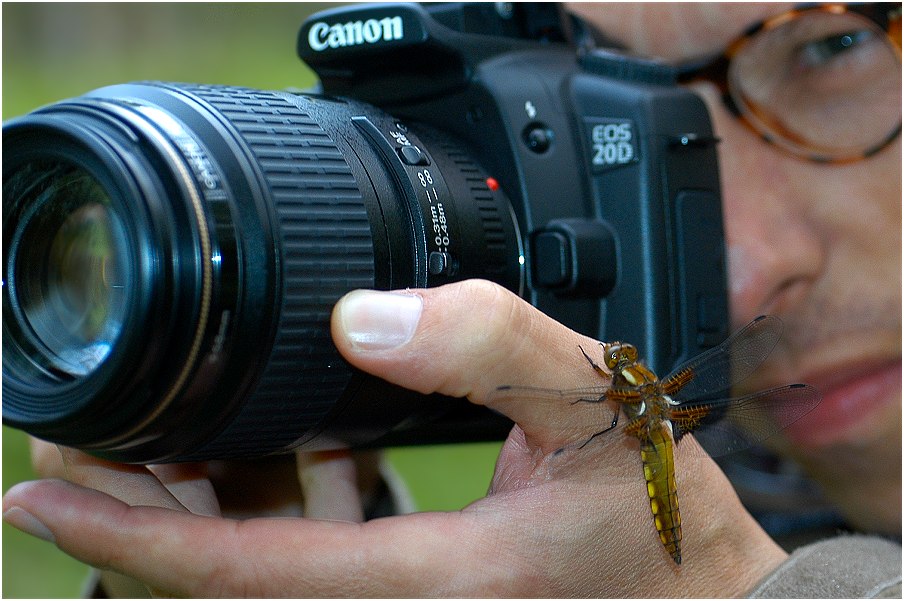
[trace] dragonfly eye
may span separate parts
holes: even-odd
[[[602,344],[605,355],[605,363],[608,368],[613,369],[617,366],[621,351],[621,342],[613,342],[611,343]]]
[[[638,355],[636,347],[629,343],[615,342],[605,346],[606,354],[606,364],[610,369],[614,369],[618,367],[635,363]]]
[[[636,347],[630,343],[615,342],[604,345],[605,357],[606,366],[611,369],[615,369],[636,363],[638,355]]]
[[[631,362],[636,362],[638,355],[636,347],[632,345],[624,345],[623,350],[623,355],[625,359]]]
[[[609,350],[609,352],[606,358],[606,364],[610,369],[614,369],[618,365],[620,354],[618,347]]]

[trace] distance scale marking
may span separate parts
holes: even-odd
[[[429,217],[431,228],[427,231],[432,231],[434,250],[428,252],[428,272],[433,275],[452,275],[455,270],[455,260],[450,250],[453,237],[450,231],[450,221],[447,215],[444,204],[440,199],[440,195],[433,174],[429,168],[424,167],[418,169],[416,173],[417,178],[426,196],[427,204],[430,210]],[[403,124],[395,123],[396,129],[389,130],[389,137],[399,146],[398,150],[404,164],[409,166],[418,165],[429,165],[433,163],[423,150],[409,139],[409,131]]]
[[[428,203],[430,207],[430,214],[432,225],[432,229],[434,236],[433,241],[437,251],[441,252],[448,253],[451,242],[451,236],[449,230],[449,221],[446,215],[445,208],[443,202],[439,200],[439,195],[434,183],[433,176],[429,169],[423,169],[418,171],[417,176],[419,181],[425,192]]]
[[[424,267],[429,276],[453,276],[457,270],[457,261],[453,252],[457,245],[457,230],[446,205],[452,201],[451,193],[440,171],[429,168],[434,162],[418,139],[401,122],[383,123],[381,128],[364,116],[352,117],[352,122],[387,160],[408,202],[408,209],[415,220],[415,238],[422,238],[424,242],[422,249],[423,257],[418,251],[416,261]]]

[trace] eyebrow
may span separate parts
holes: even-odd
[[[703,72],[722,68],[729,60],[726,55],[734,43],[745,38],[750,38],[762,30],[770,21],[781,16],[826,6],[824,3],[801,3],[788,10],[757,21],[751,24],[729,41],[727,45],[718,51],[707,55],[671,64],[675,70],[679,81],[698,75]],[[843,11],[850,13],[857,14],[873,22],[884,31],[890,34],[890,28],[894,22],[900,22],[902,11],[901,3],[887,2],[874,2],[876,3],[845,4]]]
[[[617,39],[610,32],[599,27],[583,18],[572,15],[575,21],[573,32],[576,36],[577,45],[581,47],[581,42],[585,43],[590,39],[593,43],[590,49],[596,48],[623,51],[628,55],[657,60],[675,69],[679,75],[689,72],[696,72],[717,62],[727,49],[735,40],[752,35],[764,26],[769,19],[779,13],[774,13],[770,15],[754,19],[744,27],[739,27],[734,35],[728,39],[727,44],[711,52],[694,57],[673,62],[661,56],[640,53],[631,48],[628,44]],[[804,3],[797,4],[783,12],[816,5],[820,3]]]

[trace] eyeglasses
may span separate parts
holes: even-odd
[[[728,46],[720,57],[678,67],[679,81],[683,83],[706,80],[719,86],[725,103],[732,112],[767,141],[795,155],[819,162],[850,162],[870,156],[894,141],[901,133],[901,9],[901,3],[875,3],[852,5],[831,4],[800,7],[755,25]]]

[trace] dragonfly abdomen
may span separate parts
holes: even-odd
[[[647,440],[641,439],[641,456],[650,504],[656,528],[662,543],[675,562],[681,565],[681,518],[679,513],[673,454],[673,447],[667,424],[663,422],[657,427],[651,428]]]

